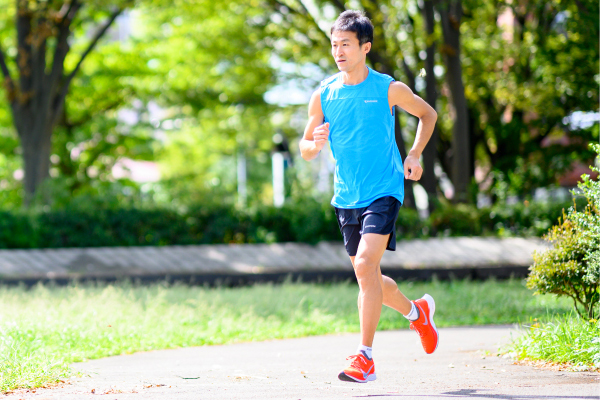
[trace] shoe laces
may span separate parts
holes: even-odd
[[[352,360],[351,365],[351,367],[357,368],[358,369],[363,370],[366,365],[366,363],[363,356],[359,354],[355,355],[352,355],[346,358],[348,360]]]
[[[421,325],[414,322],[417,322],[415,321],[414,321],[410,323],[410,329],[415,330],[421,338],[423,337],[425,333],[424,332]]]

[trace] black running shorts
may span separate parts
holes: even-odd
[[[363,234],[368,233],[373,233],[385,235],[391,234],[388,241],[387,250],[395,251],[396,247],[396,239],[395,224],[401,204],[395,197],[389,196],[377,199],[367,207],[349,209],[335,208],[338,224],[343,237],[346,249],[349,256],[356,256],[359,243]]]

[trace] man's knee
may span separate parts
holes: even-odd
[[[374,260],[372,260],[367,257],[356,257],[354,265],[355,271],[356,276],[360,284],[360,280],[369,280],[376,279],[379,283],[378,270],[378,263]]]

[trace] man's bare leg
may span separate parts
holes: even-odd
[[[383,305],[391,308],[399,312],[404,315],[407,315],[411,310],[412,305],[410,301],[399,289],[395,281],[391,278],[381,274],[380,264],[377,268],[382,288],[383,296]],[[360,312],[361,304],[361,295],[359,292],[358,300],[359,316],[363,313]],[[350,258],[353,265],[354,263],[355,257],[351,256]]]
[[[382,289],[382,303],[387,306],[403,314],[407,319],[412,310],[413,305],[399,289],[395,281],[388,277],[381,274],[380,264],[377,265],[377,274],[379,278]],[[423,304],[418,307],[421,311],[415,315],[414,320],[410,318],[411,324],[411,330],[413,322],[418,324],[416,329],[419,333],[423,347],[427,354],[433,353],[437,348],[439,337],[437,329],[431,318],[431,324],[427,324],[427,328],[423,330],[422,322],[417,323],[418,318],[419,322],[423,318],[422,313],[429,317],[433,316],[428,313],[431,306],[436,307],[432,297],[426,294],[422,299],[417,300],[417,302],[427,302],[427,308],[423,310]],[[365,313],[362,309],[364,305],[362,288],[358,297],[358,304],[361,327],[361,333],[363,338],[365,337],[363,330],[363,316]],[[364,346],[372,347],[372,339],[369,345],[363,342]],[[355,257],[350,257],[353,264],[355,264]],[[425,300],[428,296],[430,300]]]
[[[378,268],[379,273],[382,278],[383,296],[383,304],[399,312],[404,315],[407,315],[411,310],[412,304],[408,298],[399,290],[398,286],[395,281],[391,278],[383,275],[381,275],[381,270],[379,265]]]
[[[387,246],[389,235],[383,235],[371,233],[363,234],[358,247],[357,256],[351,257],[360,290],[358,301],[362,345],[371,347],[380,316],[382,303],[398,310],[407,313],[411,310],[411,304],[398,289],[396,284],[388,277],[383,278],[380,269],[380,261]]]

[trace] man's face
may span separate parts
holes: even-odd
[[[369,51],[372,43],[368,42],[360,46],[359,41],[355,32],[347,31],[334,31],[331,36],[332,54],[337,65],[340,71],[347,72],[352,71],[366,59],[366,55]]]

